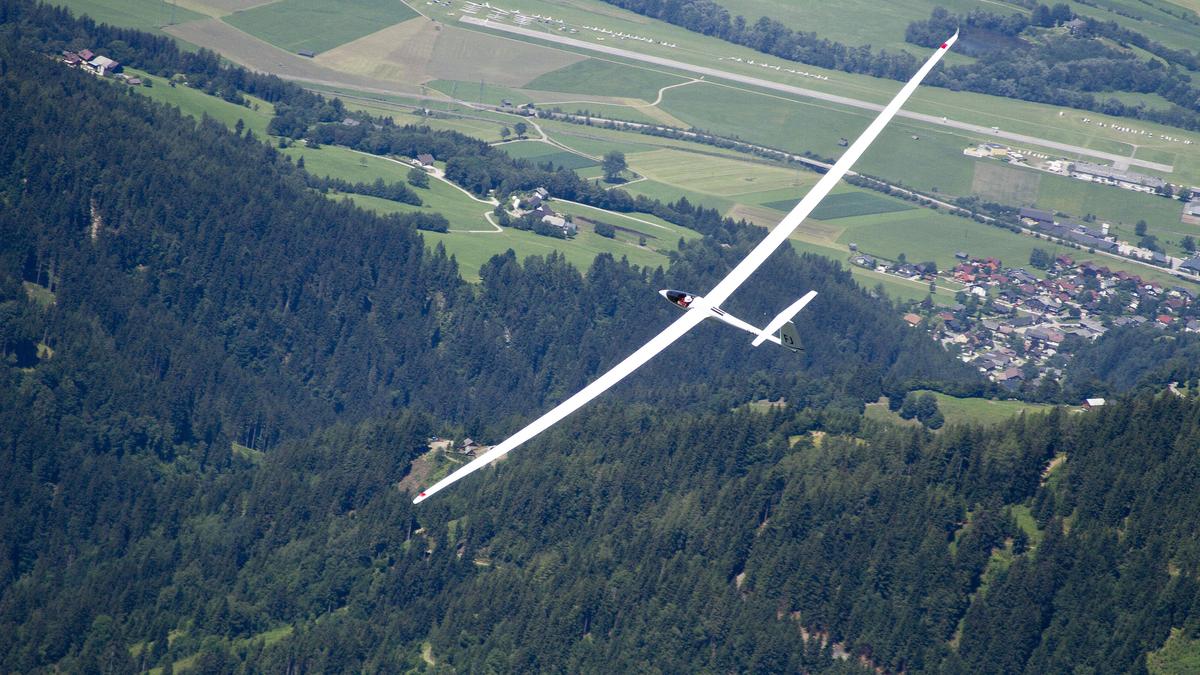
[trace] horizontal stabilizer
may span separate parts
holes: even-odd
[[[817,291],[813,290],[807,293],[802,297],[778,315],[765,327],[760,332],[753,342],[753,346],[758,346],[764,341],[769,339],[797,314],[801,310],[817,295]]]

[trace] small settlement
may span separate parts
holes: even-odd
[[[107,77],[113,77],[134,86],[140,86],[144,84],[141,78],[128,76],[121,72],[123,68],[119,62],[113,59],[95,52],[90,49],[84,49],[77,52],[69,51],[63,51],[61,55],[61,61],[69,67],[78,68],[102,78]]]
[[[947,275],[965,286],[955,305],[944,309],[925,302],[923,315],[909,312],[903,319],[913,327],[925,325],[936,339],[1001,386],[1013,391],[1057,380],[1071,352],[1071,340],[1094,340],[1115,326],[1146,325],[1159,329],[1200,332],[1200,308],[1195,292],[1181,286],[1168,287],[1124,271],[1114,271],[1093,262],[1076,263],[1067,255],[1056,255],[1041,278],[1022,268],[1005,267],[996,258],[971,258],[959,252],[959,262]]]
[[[557,213],[550,205],[551,196],[545,187],[539,187],[530,193],[516,194],[511,197],[510,209],[506,211],[510,224],[519,229],[529,229],[536,233],[567,238],[574,237],[577,233],[577,227],[571,216]]]

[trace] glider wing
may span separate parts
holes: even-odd
[[[622,380],[705,319],[713,315],[711,308],[717,307],[735,291],[790,235],[837,183],[866,150],[930,71],[958,38],[957,31],[927,61],[837,162],[793,209],[698,305],[694,306],[650,341],[589,385],[507,439],[419,494],[413,503],[419,503],[473,472],[494,461],[553,425]]]

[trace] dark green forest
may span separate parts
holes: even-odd
[[[808,348],[802,361],[781,350],[757,349],[721,326],[703,326],[612,393],[481,475],[415,508],[409,490],[454,459],[426,454],[427,437],[462,435],[493,443],[610,366],[675,316],[656,289],[709,287],[762,236],[756,228],[724,220],[673,256],[670,269],[642,269],[605,255],[581,271],[557,257],[495,256],[474,286],[461,281],[454,258],[424,245],[416,217],[381,217],[320,195],[304,172],[259,139],[196,120],[45,58],[47,35],[28,32],[29,3],[1,0],[0,105],[5,123],[0,174],[0,671],[130,672],[163,667],[196,672],[568,671],[939,672],[1139,672],[1174,628],[1200,639],[1196,491],[1200,476],[1200,400],[1149,391],[1098,412],[1021,418],[990,428],[950,427],[937,432],[867,421],[863,403],[925,387],[962,395],[984,393],[986,384],[826,259],[780,251],[730,303],[730,310],[759,322],[811,287],[821,293],[797,323]],[[1136,390],[1137,370],[1112,377],[1115,391]],[[764,399],[785,402],[763,413],[745,404]]]

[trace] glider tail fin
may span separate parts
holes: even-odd
[[[803,352],[804,349],[795,325],[792,321],[787,321],[779,330],[778,338],[781,345],[794,352]]]
[[[810,302],[817,294],[816,290],[811,290],[779,314],[765,327],[759,333],[752,344],[757,347],[764,341],[772,339],[776,332],[780,332],[780,343],[788,346],[783,340],[783,332],[784,326],[790,324],[790,320]],[[791,330],[794,335],[796,326],[792,325]],[[795,334],[797,347],[799,344],[798,335]]]

